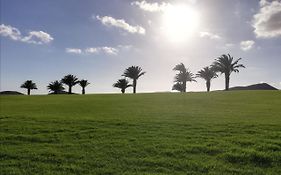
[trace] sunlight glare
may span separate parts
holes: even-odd
[[[199,23],[199,15],[197,11],[186,5],[171,5],[164,11],[163,18],[163,24],[162,28],[164,32],[164,33],[168,38],[169,39],[174,42],[185,41],[188,37],[192,36],[198,27]]]

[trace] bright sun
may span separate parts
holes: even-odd
[[[195,10],[190,7],[186,5],[172,5],[166,8],[163,15],[163,24],[162,28],[164,32],[164,33],[171,41],[175,42],[184,41],[193,34],[197,28],[199,24],[199,14]]]

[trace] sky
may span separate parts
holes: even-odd
[[[204,67],[212,64],[215,59],[223,54],[229,54],[236,59],[243,58],[240,62],[247,67],[238,73],[231,74],[230,81],[230,86],[248,85],[263,82],[269,83],[277,88],[281,89],[281,1],[251,0],[210,0],[206,1],[192,0],[155,1],[145,0],[85,0],[81,1],[77,0],[0,0],[1,10],[0,36],[1,62],[0,91],[11,90],[25,93],[26,89],[21,89],[20,85],[26,80],[33,80],[37,85],[38,89],[31,92],[35,94],[44,94],[48,93],[46,86],[51,82],[57,80],[68,74],[72,74],[81,79],[86,79],[91,83],[85,90],[89,93],[120,93],[119,89],[113,88],[112,84],[122,77],[124,70],[128,67],[134,65],[139,66],[147,73],[138,79],[137,92],[162,92],[171,91],[176,72],[172,70],[176,64],[183,63],[189,70],[195,74]],[[204,91],[206,87],[203,79],[197,79],[197,82],[187,83],[187,91]],[[220,75],[217,79],[212,80],[211,89],[215,90],[224,89],[224,76]],[[77,85],[73,88],[74,92],[81,93],[81,88]],[[133,92],[130,87],[127,92]]]

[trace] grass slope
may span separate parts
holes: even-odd
[[[251,174],[255,175],[262,174],[281,174],[281,93],[277,91],[236,91],[232,92],[191,93],[182,94],[177,93],[122,95],[82,95],[32,96],[1,96],[0,131],[0,174],[153,174]]]

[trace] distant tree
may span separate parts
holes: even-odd
[[[47,88],[49,91],[55,93],[53,94],[57,94],[64,90],[63,84],[59,81],[56,80],[56,81],[50,83],[47,87]]]
[[[132,66],[128,68],[124,71],[123,77],[124,76],[130,78],[133,80],[133,93],[136,93],[136,89],[137,83],[138,78],[145,74],[147,72],[143,72],[141,68],[142,67],[136,66]]]
[[[205,67],[201,70],[197,72],[199,73],[195,74],[198,75],[196,76],[203,79],[206,80],[207,93],[208,92],[210,91],[211,80],[218,77],[217,76],[217,75],[213,68]]]
[[[27,89],[27,95],[30,95],[31,90],[36,89],[37,89],[37,87],[35,83],[33,82],[31,81],[33,80],[28,80],[26,81],[19,87]]]
[[[113,87],[120,88],[122,93],[124,94],[126,89],[127,88],[132,86],[133,85],[129,84],[129,81],[125,79],[120,79],[115,83],[114,82]]]
[[[79,84],[82,88],[82,94],[85,94],[85,87],[89,85],[90,83],[89,84],[88,80],[85,80],[83,79],[79,81]]]
[[[70,75],[67,75],[63,78],[62,78],[61,82],[68,86],[69,87],[68,92],[68,94],[72,94],[72,87],[76,85],[78,82],[79,84],[79,81],[77,77],[73,75],[69,74]]]
[[[180,92],[184,92],[184,88],[183,84],[179,83],[175,83],[172,88],[172,90],[176,90]]]
[[[244,68],[246,67],[242,64],[238,64],[238,62],[243,58],[236,59],[238,60],[233,61],[233,57],[228,54],[228,55],[223,54],[223,55],[217,58],[213,64],[212,67],[216,72],[220,72],[221,74],[225,74],[225,90],[229,90],[229,86],[230,76],[232,72],[239,72],[239,68]]]
[[[196,82],[194,74],[189,71],[188,70],[183,63],[181,63],[177,65],[172,69],[175,71],[180,71],[178,72],[180,73],[176,74],[174,82],[177,84],[174,84],[172,89],[175,90],[177,90],[181,92],[186,92],[186,84],[189,80],[189,82],[195,81]]]

